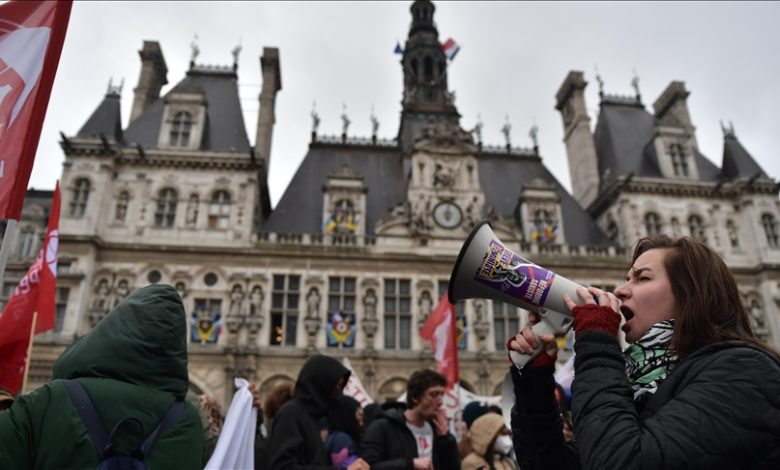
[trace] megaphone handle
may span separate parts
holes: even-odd
[[[509,351],[510,358],[514,365],[520,370],[524,369],[526,365],[543,351],[544,345],[540,340],[537,348],[530,354],[522,353],[513,350]],[[538,339],[540,335],[553,335],[558,333],[558,329],[553,326],[542,317],[541,321],[537,323],[532,327],[532,331],[537,339]]]

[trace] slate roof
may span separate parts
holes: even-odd
[[[125,141],[130,144],[139,143],[145,148],[157,148],[166,96],[177,91],[190,92],[201,90],[205,95],[206,104],[206,127],[200,150],[223,152],[250,152],[250,146],[246,131],[238,92],[236,72],[226,72],[222,69],[208,70],[193,69],[187,72],[187,76],[163,97],[159,98],[131,123],[125,131]]]
[[[260,232],[306,233],[322,233],[323,188],[330,174],[335,173],[346,165],[363,177],[363,185],[367,188],[365,221],[367,234],[373,234],[373,229],[377,221],[385,214],[386,210],[405,200],[407,185],[400,150],[392,147],[340,146],[326,146],[313,144],[274,210],[260,228]]]
[[[655,119],[643,106],[602,101],[594,136],[599,165],[599,176],[608,175],[601,182],[603,188],[617,177],[631,174],[642,177],[663,177],[659,166],[658,159],[653,142]],[[763,171],[733,135],[727,135],[724,145],[723,166],[722,170],[696,149],[694,156],[699,172],[699,180],[714,182],[731,179],[740,176],[752,176]]]
[[[724,137],[724,144],[722,170],[723,175],[729,178],[748,177],[752,177],[758,174],[765,176],[767,175],[754,159],[741,144],[733,133],[727,133]]]
[[[328,175],[336,172],[346,164],[362,177],[366,189],[366,233],[373,236],[375,224],[390,208],[406,200],[408,170],[398,148],[389,148],[342,145],[336,146],[324,146],[313,144],[273,212],[260,228],[260,232],[305,233],[322,233],[323,188],[327,182]],[[485,208],[492,207],[502,216],[512,218],[517,206],[522,186],[540,177],[552,186],[560,199],[564,221],[563,226],[567,243],[574,245],[610,245],[609,241],[594,222],[537,157],[529,157],[483,153],[478,155],[480,184],[485,194]]]
[[[93,138],[98,138],[101,134],[107,137],[112,137],[119,143],[123,142],[120,107],[120,95],[109,91],[90,117],[78,132],[76,137]]]

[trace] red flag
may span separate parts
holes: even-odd
[[[446,291],[437,305],[429,315],[420,331],[420,337],[430,341],[434,352],[439,372],[447,378],[449,390],[458,382],[458,356],[455,306],[449,302]]]
[[[38,312],[34,334],[53,329],[55,325],[57,257],[58,253],[58,225],[60,209],[60,188],[57,182],[52,201],[46,236],[42,247],[37,257],[10,297],[0,317],[0,386],[15,394],[20,393],[25,368],[34,312]]]
[[[49,99],[63,44],[69,18],[72,2],[68,1],[13,1],[0,5],[0,219],[19,219],[30,176]]]

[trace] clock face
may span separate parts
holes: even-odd
[[[459,226],[462,220],[462,213],[460,208],[452,202],[445,201],[438,204],[433,211],[433,216],[436,223],[441,227],[447,229],[453,229]]]

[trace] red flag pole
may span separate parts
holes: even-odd
[[[23,378],[22,386],[20,394],[25,393],[27,387],[27,383],[28,377],[31,361],[31,356],[33,345],[33,341],[34,337],[37,318],[37,310],[33,314],[32,323],[31,327],[28,347],[26,361],[25,370]]]

